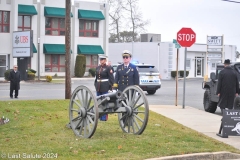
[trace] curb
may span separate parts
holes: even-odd
[[[240,159],[240,154],[233,153],[224,151],[220,152],[210,152],[198,153],[182,155],[170,156],[156,158],[146,159],[147,160],[194,160],[222,160],[231,159],[233,160]]]

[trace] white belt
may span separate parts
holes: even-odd
[[[107,79],[104,79],[100,80],[96,80],[99,82],[105,82],[109,80]]]

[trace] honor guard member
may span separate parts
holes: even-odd
[[[110,66],[106,65],[106,60],[107,56],[99,56],[100,60],[100,64],[97,68],[96,66],[96,75],[95,82],[94,84],[97,92],[97,96],[102,95],[108,93],[109,90],[112,90],[112,86],[114,81],[113,74],[113,72]]]
[[[118,90],[123,91],[127,86],[134,85],[139,85],[139,74],[137,69],[136,66],[130,63],[132,54],[128,50],[124,50],[122,54],[123,62],[123,64],[119,65],[118,66],[116,70],[115,78],[113,87],[116,88],[118,88]]]
[[[96,66],[96,75],[94,83],[96,89],[97,95],[97,96],[105,94],[107,94],[109,90],[112,90],[112,86],[114,81],[113,74],[113,72],[110,66],[106,65],[106,56],[99,56],[100,60],[100,64],[97,68]],[[108,115],[107,114],[100,117],[100,120],[105,121],[107,121],[108,117]]]

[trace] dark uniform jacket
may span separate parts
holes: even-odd
[[[226,67],[219,73],[217,89],[217,94],[220,94],[218,105],[221,109],[228,108],[228,109],[232,109],[233,107],[234,99],[236,95],[236,93],[239,93],[239,84],[237,74],[231,67]]]
[[[100,66],[96,67],[96,76],[94,84],[97,92],[107,92],[112,89],[112,87],[114,80],[113,75],[113,71],[111,71],[111,67],[110,67],[106,65],[102,65],[104,66],[98,65]]]
[[[20,88],[20,72],[18,71],[16,71],[16,74],[14,70],[12,70],[9,75],[10,85],[10,90],[19,90]]]
[[[139,74],[137,69],[136,66],[130,63],[126,69],[124,66],[124,64],[119,65],[116,70],[115,79],[114,83],[117,83],[118,85],[118,90],[123,91],[127,86],[134,85],[139,85]]]

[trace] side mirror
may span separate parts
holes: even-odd
[[[216,74],[213,72],[210,73],[210,78],[211,80],[215,80],[216,78]]]

